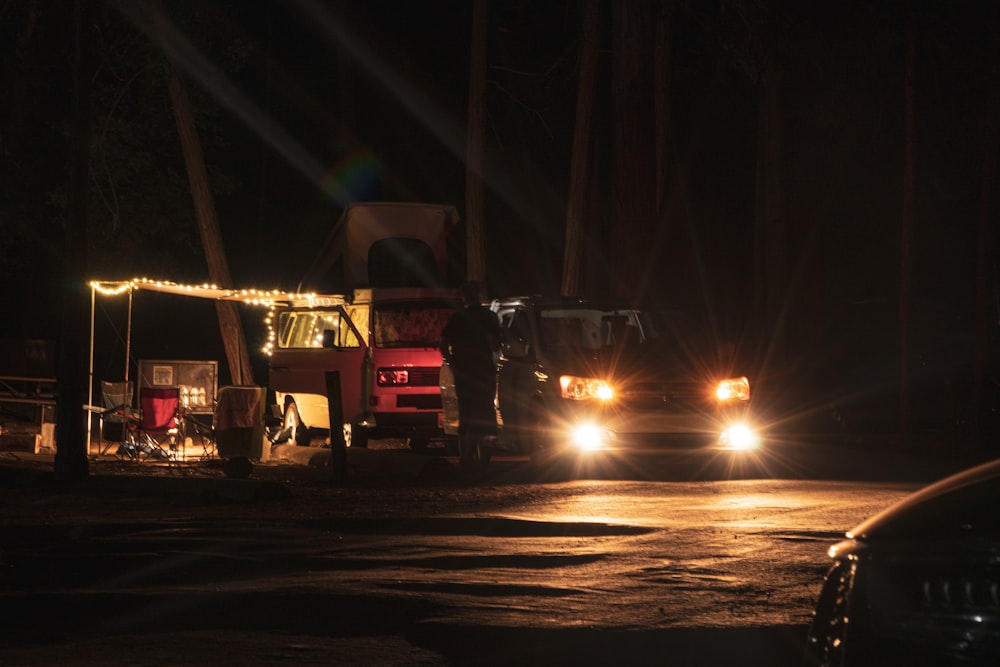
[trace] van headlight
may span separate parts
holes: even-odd
[[[409,370],[405,368],[378,368],[376,374],[377,384],[380,386],[397,386],[409,384]]]
[[[561,396],[566,399],[577,400],[598,399],[604,401],[612,400],[615,393],[608,383],[601,379],[567,375],[561,375],[560,380]]]

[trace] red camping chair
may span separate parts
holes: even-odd
[[[140,387],[140,418],[132,424],[128,440],[118,452],[139,461],[143,456],[171,460],[176,457],[176,451],[180,438],[180,398],[179,389],[175,387],[163,388]]]

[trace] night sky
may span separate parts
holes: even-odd
[[[995,281],[991,278],[988,312],[976,306],[976,273],[984,238],[991,277],[994,266],[996,218],[996,178],[983,170],[996,155],[985,151],[989,120],[997,118],[997,11],[972,2],[850,2],[800,8],[797,2],[676,2],[670,52],[668,214],[656,221],[649,300],[679,305],[729,339],[741,340],[752,317],[759,84],[756,71],[764,55],[780,69],[783,216],[776,233],[787,253],[781,315],[782,349],[754,362],[775,377],[799,377],[824,386],[832,369],[879,366],[891,375],[898,342],[900,300],[912,303],[912,336],[936,359],[969,349],[978,317],[997,324]],[[184,60],[235,286],[293,289],[348,200],[430,201],[465,207],[464,153],[471,3],[463,1],[166,2],[176,36],[166,39]],[[94,278],[119,279],[141,276],[199,283],[207,279],[167,90],[162,44],[149,33],[151,11],[145,3],[84,3],[83,54],[92,87],[88,264]],[[580,3],[573,1],[490,0],[486,230],[489,285],[493,295],[559,290],[579,55]],[[58,325],[53,307],[65,293],[62,243],[68,222],[74,49],[73,15],[66,5],[0,1],[0,146],[2,165],[0,262],[5,280],[6,337],[52,337]],[[604,2],[594,138],[597,160],[586,290],[599,294],[607,281],[607,235],[614,220],[610,171],[612,30],[609,3]],[[137,309],[137,355],[184,359],[210,346],[215,314],[200,303],[177,312],[169,297],[141,297]],[[913,16],[915,41],[915,191],[911,287],[903,293],[900,275],[904,150],[903,93],[907,16]],[[262,337],[256,312],[245,317],[248,340]],[[121,322],[120,305],[107,305],[106,321]],[[114,358],[117,343],[106,340],[103,354]]]

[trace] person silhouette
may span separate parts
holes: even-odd
[[[501,332],[497,315],[481,303],[481,291],[478,283],[468,283],[464,289],[464,307],[453,314],[443,330],[440,347],[442,355],[452,368],[459,411],[459,460],[463,466],[489,461],[487,440],[496,434],[496,416],[494,405],[496,374],[496,354],[499,348]]]

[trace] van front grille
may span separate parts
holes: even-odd
[[[401,394],[396,396],[396,406],[399,408],[410,408],[430,410],[438,410],[442,409],[442,402],[440,394]]]
[[[429,386],[438,387],[439,383],[440,367],[414,367],[408,369],[409,373],[409,386]]]

